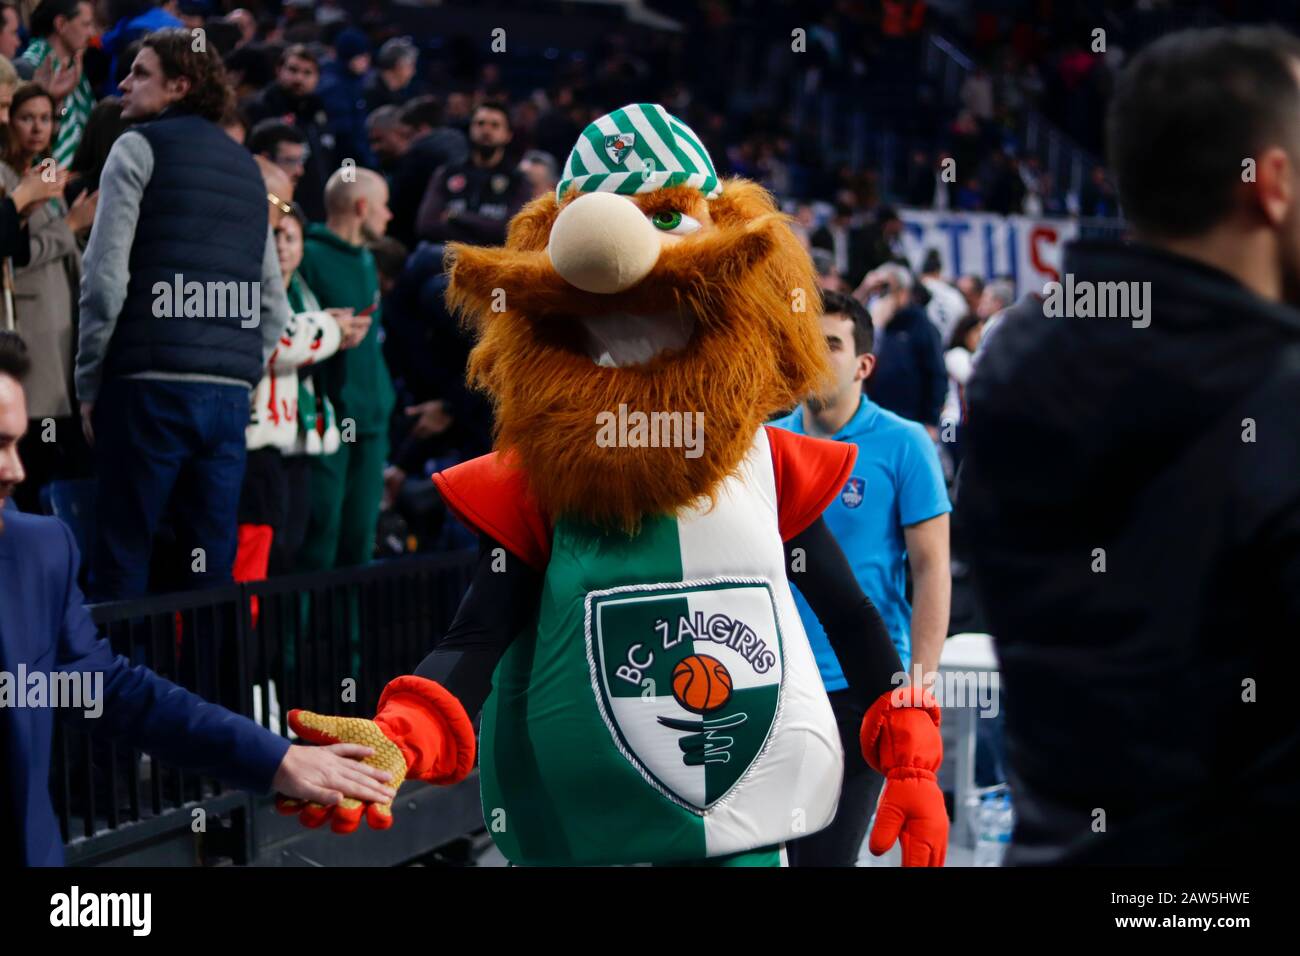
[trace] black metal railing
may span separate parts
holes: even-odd
[[[204,697],[252,719],[276,733],[288,734],[283,715],[291,706],[356,716],[372,715],[385,682],[414,668],[449,626],[473,570],[473,551],[384,561],[362,567],[93,606],[91,615],[117,652]],[[50,785],[70,861],[87,861],[111,848],[116,855],[127,845],[190,827],[198,809],[209,815],[251,809],[251,795],[225,789],[219,781],[161,763],[122,743],[99,740],[73,727],[57,728]]]

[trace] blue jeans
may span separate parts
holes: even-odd
[[[119,378],[106,381],[95,403],[93,418],[97,480],[96,508],[98,528],[88,587],[93,601],[128,599],[146,594],[153,537],[171,501],[177,537],[185,555],[190,585],[197,588],[229,583],[237,544],[237,512],[246,459],[245,428],[249,419],[249,388],[240,386],[200,382]]]

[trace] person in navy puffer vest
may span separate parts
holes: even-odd
[[[189,30],[171,29],[148,34],[122,88],[123,118],[136,124],[115,142],[102,173],[99,220],[85,251],[76,382],[84,430],[96,453],[98,534],[91,563],[90,592],[94,600],[124,599],[146,593],[152,538],[169,503],[194,587],[229,583],[237,536],[237,504],[244,468],[249,396],[289,316],[268,221],[268,194],[252,157],[217,125],[230,94],[220,59],[214,50],[195,51]]]

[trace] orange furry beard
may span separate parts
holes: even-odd
[[[551,197],[543,197],[521,211],[505,249],[454,247],[449,303],[480,329],[481,338],[470,358],[469,383],[487,392],[496,408],[496,447],[522,467],[544,514],[578,518],[604,529],[636,533],[646,515],[667,514],[712,499],[722,481],[738,467],[762,423],[825,383],[827,372],[825,345],[817,319],[820,304],[812,264],[763,189],[735,179],[709,207],[718,229],[664,249],[652,274],[628,292],[605,296],[575,290],[553,271],[543,247],[558,208]],[[580,317],[619,312],[650,314],[674,311],[694,317],[694,336],[683,350],[662,353],[643,365],[615,367],[598,366],[585,351]],[[604,447],[599,440],[603,412],[618,416],[621,405],[627,412],[700,414],[703,454],[690,458],[685,447]],[[497,289],[505,290],[506,311],[491,311]]]

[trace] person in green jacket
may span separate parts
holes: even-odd
[[[360,342],[319,364],[314,374],[315,381],[334,406],[342,441],[337,452],[313,460],[311,515],[299,562],[303,570],[320,570],[365,563],[372,557],[383,486],[383,475],[388,449],[388,428],[396,397],[380,346],[380,293],[377,266],[365,242],[383,235],[392,216],[388,206],[388,186],[374,171],[348,166],[335,171],[325,186],[327,223],[309,225],[300,276],[316,295],[322,308],[352,308],[357,315],[371,314],[372,321]]]

